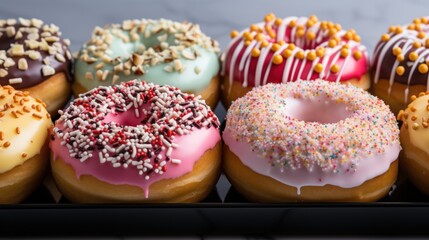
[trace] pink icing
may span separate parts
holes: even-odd
[[[163,179],[174,179],[192,171],[194,165],[206,151],[213,148],[220,141],[220,134],[216,128],[212,127],[208,129],[203,128],[193,130],[189,135],[175,136],[174,143],[179,144],[179,148],[173,151],[171,155],[171,159],[180,159],[182,163],[178,164],[168,163],[168,170],[161,175],[157,174],[146,180],[138,174],[137,169],[118,168],[114,168],[111,164],[107,163],[101,164],[98,155],[98,150],[94,150],[94,157],[83,162],[73,158],[69,155],[67,147],[60,145],[61,139],[57,138],[50,143],[50,147],[54,154],[54,159],[61,158],[74,169],[78,178],[83,175],[90,175],[100,180],[114,185],[127,184],[140,187],[145,191],[146,199],[149,195],[149,189],[150,185]],[[136,119],[133,114],[120,114],[126,119]],[[64,128],[63,123],[59,129]],[[165,159],[165,154],[162,155]]]
[[[316,39],[313,41],[304,40],[295,36],[296,29],[286,25],[292,20],[300,21],[305,27],[305,22],[308,18],[298,18],[292,17],[283,20],[282,25],[278,27],[271,22],[257,25],[263,27],[269,24],[277,34],[275,39],[266,37],[265,40],[270,44],[266,47],[261,47],[257,40],[253,39],[248,46],[243,45],[243,36],[242,34],[233,40],[227,50],[223,67],[223,72],[225,76],[229,76],[231,81],[238,81],[244,86],[255,86],[264,85],[267,83],[279,83],[293,81],[300,79],[313,80],[320,78],[333,82],[347,81],[353,79],[359,79],[367,73],[369,62],[367,53],[365,47],[359,43],[352,40],[347,40],[344,36],[346,32],[342,30],[336,34],[341,40],[336,47],[332,48],[328,46],[329,37],[319,28],[320,22],[316,23],[313,27],[306,29],[316,33]],[[306,57],[310,50],[316,50],[319,47],[323,47],[327,50],[324,56],[311,61],[305,58],[301,60],[294,57],[298,50],[303,51]],[[272,62],[274,55],[281,55],[287,48],[289,43],[293,43],[297,46],[293,52],[292,56],[288,58],[283,58],[282,64],[273,64]],[[280,39],[287,43],[275,52],[268,49]],[[347,44],[350,50],[347,57],[340,57],[341,47]],[[252,57],[249,50],[254,48],[260,48],[261,54],[257,57]],[[314,67],[317,62],[323,65],[323,70],[320,74],[314,71]],[[330,69],[335,64],[339,65],[340,71],[334,74]],[[354,51],[359,51],[362,55],[358,60],[353,56]],[[249,31],[249,28],[243,31]]]
[[[68,108],[61,112],[61,117],[57,120],[53,130],[54,134],[50,145],[55,158],[61,158],[74,169],[77,177],[84,175],[90,175],[100,180],[114,185],[127,184],[140,187],[148,198],[150,185],[163,179],[174,179],[192,171],[194,165],[206,151],[214,147],[220,140],[220,135],[218,130],[219,122],[217,118],[207,105],[198,97],[184,93],[176,88],[137,81],[130,81],[110,87],[102,87],[87,92],[71,103]]]
[[[360,159],[358,167],[355,171],[346,171],[347,167],[342,166],[340,171],[337,173],[323,171],[320,167],[315,167],[311,172],[304,168],[297,169],[283,168],[283,169],[271,166],[268,159],[264,159],[253,152],[249,143],[242,142],[234,140],[229,129],[225,129],[222,137],[225,143],[229,148],[240,160],[243,164],[259,174],[270,177],[280,182],[297,188],[297,194],[300,195],[300,189],[305,186],[323,186],[328,184],[345,188],[352,188],[360,185],[366,181],[385,173],[389,168],[392,162],[396,160],[401,149],[400,144],[394,144],[385,147],[385,153],[377,154]]]

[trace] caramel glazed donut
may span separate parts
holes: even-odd
[[[411,102],[405,110],[399,110],[398,119],[403,122],[400,132],[400,139],[403,150],[400,155],[400,163],[401,169],[404,169],[409,180],[422,192],[429,195],[429,179],[427,175],[429,168],[429,153],[428,149],[429,141],[429,134],[428,130],[429,124],[429,91],[420,93],[421,94],[411,96]]]
[[[50,114],[54,116],[60,108],[64,106],[71,96],[71,79],[72,57],[69,50],[70,41],[66,39],[61,39],[61,33],[56,25],[52,24],[48,25],[37,19],[27,19],[19,18],[18,21],[14,19],[0,20],[0,85],[11,85],[16,89],[29,92],[31,96],[40,99],[47,104],[47,109]]]
[[[187,22],[180,23],[164,19],[156,20],[141,19],[143,20],[127,20],[120,25],[116,24],[108,25],[103,28],[97,27],[93,31],[91,39],[81,48],[75,67],[75,82],[72,87],[75,95],[82,93],[99,86],[107,86],[135,79],[139,79],[161,85],[168,85],[178,87],[184,92],[200,95],[213,110],[216,106],[219,98],[219,81],[218,74],[220,67],[218,43],[202,33],[198,25]]]
[[[22,201],[36,189],[42,181],[47,169],[49,162],[49,154],[48,143],[49,131],[52,125],[49,113],[46,111],[44,103],[29,96],[28,92],[15,91],[12,86],[0,86],[0,203],[18,203]]]
[[[61,192],[73,202],[195,202],[202,200],[211,192],[219,177],[221,165],[221,144],[218,119],[206,104],[198,97],[181,92],[178,88],[136,81],[132,81],[111,87],[102,86],[81,95],[62,113],[55,125],[53,139],[50,145],[53,152],[51,163],[54,178]]]
[[[409,97],[429,90],[429,69],[428,64],[429,50],[429,39],[426,34],[429,30],[429,21],[427,17],[423,17],[414,19],[413,23],[403,26],[393,26],[389,27],[388,33],[382,35],[374,50],[372,68],[374,83],[371,88],[371,92],[386,102],[391,108],[396,115],[402,109],[406,108],[409,102]]]
[[[234,101],[227,113],[226,129],[223,133],[224,146],[224,168],[227,176],[237,190],[250,200],[261,202],[311,201],[375,201],[386,195],[396,180],[398,168],[397,158],[401,149],[399,142],[399,131],[395,117],[384,102],[360,88],[321,80],[309,81],[302,80],[285,84],[270,84],[255,88],[243,97]]]
[[[371,86],[368,71],[369,63],[366,47],[360,43],[360,38],[354,30],[343,31],[339,24],[325,21],[320,21],[314,16],[308,17],[290,17],[283,19],[277,18],[272,14],[268,14],[262,23],[254,24],[240,33],[236,31],[231,32],[232,40],[227,48],[223,62],[222,74],[223,78],[221,86],[222,102],[228,108],[235,99],[243,96],[255,86],[264,85],[268,83],[282,83],[304,79],[314,80],[320,78],[328,81],[352,84],[367,90]]]

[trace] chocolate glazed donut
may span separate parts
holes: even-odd
[[[48,25],[37,19],[27,19],[19,18],[18,22],[16,19],[0,20],[0,85],[11,85],[16,89],[29,92],[34,97],[39,98],[45,102],[48,106],[47,108],[50,114],[55,114],[58,109],[63,106],[70,96],[71,91],[70,86],[72,79],[71,75],[72,63],[72,57],[68,47],[70,43],[68,39],[62,39],[58,26],[52,24]]]

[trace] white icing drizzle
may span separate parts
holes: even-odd
[[[258,59],[257,65],[256,67],[255,82],[255,86],[259,86],[261,81],[262,74],[262,70],[268,54],[271,50],[272,44],[270,43],[266,48],[262,49],[262,50]]]
[[[288,79],[289,74],[291,66],[295,58],[295,54],[298,52],[298,48],[296,48],[292,50],[292,53],[290,57],[286,59],[286,62],[285,67],[283,73],[282,79],[282,83],[286,83]],[[293,72],[292,75],[293,77]]]
[[[318,63],[322,64],[323,70],[319,73],[319,77],[329,76],[331,66],[339,60],[341,52],[341,47],[345,44],[349,44],[351,51],[357,47],[362,53],[366,52],[366,48],[359,43],[352,40],[344,40],[340,42],[333,48],[328,47],[328,41],[332,36],[328,36],[329,29],[322,29],[321,25],[321,21],[316,21],[312,26],[307,25],[309,18],[303,17],[289,17],[282,20],[278,26],[275,25],[275,19],[271,19],[268,23],[263,22],[254,24],[262,29],[262,33],[266,38],[263,40],[268,42],[267,46],[261,47],[262,43],[254,39],[246,46],[243,40],[243,34],[249,30],[253,37],[258,33],[250,30],[250,27],[245,29],[236,37],[231,42],[228,46],[226,52],[229,57],[229,75],[230,87],[227,92],[230,92],[236,71],[244,71],[243,75],[243,87],[247,87],[249,82],[249,75],[250,63],[253,58],[252,51],[255,47],[260,50],[256,65],[254,77],[254,86],[264,85],[270,82],[269,76],[272,69],[273,60],[274,56],[279,55],[283,57],[283,63],[284,67],[282,75],[282,82],[295,79],[303,79],[311,77]],[[282,52],[288,48],[289,44],[282,45],[274,54],[271,49],[273,44],[281,41],[290,42],[295,44],[295,48],[291,50],[292,54],[286,58],[282,56]],[[325,47],[325,53],[323,57],[317,56],[311,63],[309,72],[304,71],[310,60],[307,59],[307,54],[319,47]],[[265,26],[274,26],[276,35],[274,39],[268,38]],[[345,59],[342,67],[338,74],[337,81],[341,80],[342,73],[348,60],[353,54],[349,54]],[[305,33],[304,36],[297,36],[297,26],[302,26]],[[341,30],[334,35],[341,38],[348,32]],[[315,34],[314,38],[310,40],[305,36],[309,31]],[[296,58],[296,54],[300,51],[304,52],[304,58],[300,59]],[[225,75],[226,65],[226,59],[221,73]],[[295,22],[293,27],[290,27],[291,20]],[[238,65],[236,58],[240,58]],[[237,44],[237,40],[242,42]],[[363,54],[364,58],[368,54]],[[303,47],[309,48],[304,50]],[[240,55],[241,51],[244,54]]]

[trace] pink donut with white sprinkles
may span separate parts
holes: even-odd
[[[213,177],[207,184],[212,185],[217,181],[220,163],[220,147],[219,120],[202,99],[182,92],[177,88],[168,86],[160,86],[145,82],[131,81],[115,86],[98,88],[81,95],[64,111],[60,111],[61,117],[56,121],[50,145],[53,153],[52,164],[55,180],[66,197],[75,202],[158,201],[199,201],[182,196],[165,196],[165,191],[159,196],[158,189],[152,194],[152,185],[180,179],[184,176],[188,179],[183,185],[197,182],[192,188],[198,188],[198,182],[206,183],[201,179],[189,179],[190,174],[197,170],[201,172],[199,177]],[[125,185],[128,187],[133,186],[132,190],[123,192],[121,196],[116,196],[118,188]],[[194,169],[199,161],[210,162],[209,167],[202,169]],[[92,188],[97,185],[106,187],[106,193]],[[87,182],[87,176],[91,176],[91,182]],[[171,192],[180,191],[172,188]],[[74,176],[69,174],[72,169]],[[206,189],[203,195],[207,195]],[[210,188],[205,185],[201,187]]]

